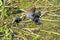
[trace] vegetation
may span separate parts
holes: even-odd
[[[0,0],[0,40],[60,40],[60,0],[3,0],[5,1],[1,0],[3,1]],[[36,11],[41,11],[41,16],[40,20],[41,24],[39,25],[34,25],[36,24],[32,21],[29,21],[30,19],[22,17],[25,16],[23,11],[22,13],[20,10],[20,9],[27,10],[32,7],[35,6],[36,8],[40,8],[40,9]],[[17,16],[21,17],[22,19],[23,20],[19,23],[13,23],[13,22]]]

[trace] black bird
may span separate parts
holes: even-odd
[[[19,23],[22,19],[20,17],[16,17],[15,21],[13,22]]]
[[[32,17],[33,15],[33,20],[35,23],[35,24],[39,25],[40,24],[39,20],[40,16],[39,14],[33,14]]]
[[[37,24],[41,24],[39,22],[40,15],[41,15],[39,11],[39,13],[35,13],[36,9],[37,8],[33,7],[27,11],[26,15],[27,17],[32,19],[35,23],[35,24],[39,25]]]

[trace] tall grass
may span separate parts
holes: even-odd
[[[0,40],[60,40],[60,20],[59,22],[60,18],[60,1],[58,0],[29,0],[31,1],[27,0],[4,0],[4,2],[3,2],[0,0]],[[22,21],[19,23],[15,23],[13,24],[14,19],[18,16],[20,16],[20,17],[25,15],[23,15],[24,11],[23,13],[19,13],[15,10],[24,9],[22,10],[27,10],[32,7],[35,6],[36,8],[40,8],[40,10],[42,14],[41,19],[40,17],[41,21],[40,19],[41,25],[34,25],[36,24],[32,21],[28,22],[21,22],[23,21],[27,21],[27,18],[25,19],[22,18]]]

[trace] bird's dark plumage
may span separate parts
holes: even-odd
[[[37,8],[33,7],[27,11],[26,15],[27,17],[32,19],[35,23],[36,24],[38,25],[39,24],[39,20],[41,13],[40,15],[40,11],[39,13],[35,13],[36,9]]]
[[[33,15],[33,21],[36,23],[34,24],[39,24],[39,19],[40,15],[38,14],[33,14],[32,17]]]
[[[14,22],[18,23],[22,20],[21,19],[20,17],[16,17],[15,21]]]

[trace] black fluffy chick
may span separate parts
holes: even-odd
[[[35,23],[36,25],[40,24],[39,19],[40,15],[41,15],[39,11],[39,13],[35,13],[36,9],[37,8],[33,7],[29,9],[26,14],[27,17],[32,19]]]
[[[20,17],[16,17],[15,21],[13,22],[19,23],[22,19]]]
[[[38,14],[33,14],[32,17],[33,15],[33,20],[37,26],[38,25],[40,24],[39,19],[40,15]]]

